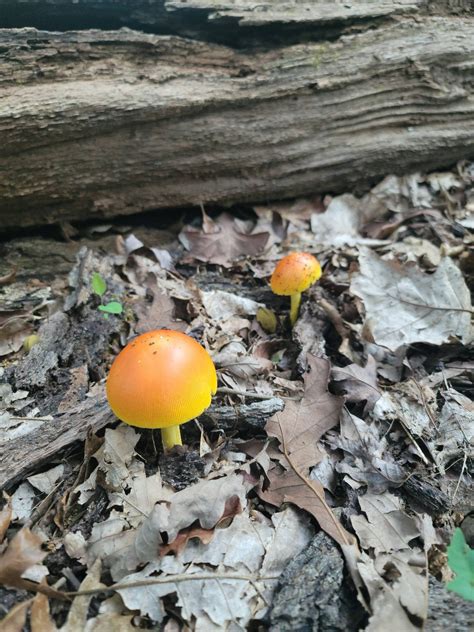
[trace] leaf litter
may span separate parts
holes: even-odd
[[[3,623],[19,630],[27,619],[32,630],[128,630],[160,625],[165,629],[208,631],[278,626],[279,596],[292,594],[285,608],[290,621],[304,602],[309,619],[334,621],[323,600],[323,582],[335,581],[332,600],[351,629],[417,630],[429,625],[428,585],[449,575],[445,553],[450,534],[462,521],[472,464],[473,419],[472,396],[472,237],[470,220],[474,171],[463,165],[454,172],[389,176],[360,199],[351,194],[255,207],[255,214],[201,216],[188,225],[115,231],[113,226],[79,236],[74,244],[77,260],[67,279],[44,283],[18,267],[13,254],[0,269],[2,307],[0,350],[6,359],[0,371],[0,451],[10,459],[0,472],[7,492],[0,516],[0,602],[9,603]],[[222,387],[209,414],[183,428],[186,447],[164,456],[154,434],[118,424],[104,402],[103,382],[114,355],[136,334],[160,326],[182,330],[197,338],[214,357]],[[308,291],[294,330],[287,326],[288,303],[270,292],[267,282],[275,262],[287,252],[300,249],[314,252],[325,268],[321,281]],[[327,552],[341,560],[313,578],[311,597],[301,588],[289,593],[290,567],[308,569]],[[61,419],[70,419],[53,455],[46,450]],[[121,314],[101,314],[101,296],[121,306]],[[40,343],[29,351],[21,349],[25,336],[38,331]],[[257,315],[263,308],[272,312],[272,327],[263,330]],[[334,540],[333,548],[310,548],[322,535]]]

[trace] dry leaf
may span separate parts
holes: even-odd
[[[27,482],[24,482],[16,489],[11,498],[12,508],[12,519],[15,521],[26,522],[30,517],[34,507],[36,500],[35,492],[31,485]]]
[[[163,488],[160,472],[147,477],[145,471],[145,466],[143,462],[135,458],[129,468],[129,474],[126,485],[126,490],[120,493],[109,492],[109,507],[116,506],[123,506],[123,514],[130,526],[135,527],[139,526],[145,518],[149,516],[157,502],[171,499],[173,492],[167,488]]]
[[[258,521],[249,517],[249,511],[245,512],[236,516],[228,527],[215,529],[214,538],[208,544],[197,541],[191,542],[179,559],[182,563],[207,564],[216,567],[220,567],[235,571],[240,571],[244,574],[257,572],[260,567],[268,545],[271,540],[274,530],[267,520],[263,519]]]
[[[255,382],[254,376],[267,372],[274,366],[270,360],[250,354],[241,342],[234,341],[222,348],[219,352],[212,355],[213,360],[217,368],[224,369],[226,375],[231,375],[238,380],[251,381],[253,386]]]
[[[470,399],[453,389],[449,389],[444,393],[445,401],[438,419],[437,434],[431,438],[431,443],[437,447],[432,451],[438,465],[443,469],[449,462],[461,457],[472,458],[474,447],[474,404]]]
[[[236,622],[240,629],[245,626],[241,624],[250,620],[252,613],[249,602],[256,592],[254,587],[245,580],[221,579],[210,579],[206,580],[182,582],[177,590],[178,598],[177,605],[182,606],[181,614],[186,621],[191,621],[194,616],[197,620],[196,631],[209,632],[213,629],[208,626],[207,617],[211,620],[217,630],[225,630],[230,622]]]
[[[34,331],[31,322],[33,315],[26,310],[0,310],[0,357],[4,356],[17,351],[21,348],[24,339]]]
[[[343,194],[332,199],[324,213],[319,213],[311,215],[311,229],[315,236],[316,242],[334,247],[339,247],[361,243],[370,243],[372,240],[362,238],[360,231],[363,224],[378,217],[382,216],[387,212],[387,208],[379,199],[369,195],[360,200],[351,194]]]
[[[56,487],[59,480],[63,478],[65,467],[62,463],[44,472],[28,477],[27,480],[31,485],[44,494],[48,494]]]
[[[234,618],[242,629],[258,610],[260,618],[264,614],[266,607],[259,599],[250,581],[244,575],[258,573],[273,577],[279,575],[288,562],[308,544],[313,534],[312,527],[294,510],[290,508],[274,515],[271,522],[255,512],[252,518],[247,511],[236,516],[229,527],[215,530],[214,539],[207,545],[194,539],[177,558],[165,557],[158,563],[150,563],[144,570],[124,578],[122,584],[157,578],[163,583],[151,584],[140,588],[119,589],[128,608],[137,609],[156,620],[160,620],[164,614],[160,598],[166,594],[177,593],[185,620],[196,617],[196,628],[203,631],[224,629]],[[177,574],[181,576],[185,573],[213,575],[211,569],[215,568],[216,579],[202,579],[174,582],[173,575]],[[264,591],[265,600],[270,600],[275,584],[274,580],[259,583],[259,589]],[[242,580],[228,580],[222,576],[231,571],[242,574]],[[204,569],[196,564],[205,564]]]
[[[32,532],[28,528],[24,527],[16,534],[9,544],[6,550],[0,558],[0,584],[12,587],[24,588],[25,582],[21,577],[24,572],[32,566],[41,562],[45,558],[47,553],[41,549],[42,539],[37,535]]]
[[[69,610],[66,622],[60,629],[60,632],[82,632],[86,631],[87,617],[90,604],[94,594],[76,596],[73,601]],[[101,564],[100,560],[96,560],[89,570],[85,578],[80,584],[79,591],[84,591],[93,589],[104,588],[104,585],[100,582],[101,568]]]
[[[230,474],[222,478],[210,480],[203,480],[177,493],[171,500],[168,523],[165,530],[168,534],[168,541],[172,542],[181,530],[191,525],[194,521],[198,521],[203,529],[211,529],[225,516],[236,515],[247,505],[246,494],[247,489],[244,484],[242,476],[237,474]],[[233,508],[231,512],[230,508],[231,504]]]
[[[366,630],[377,632],[381,630],[401,630],[405,632],[414,632],[421,628],[408,617],[408,612],[422,622],[426,619],[428,599],[427,591],[428,587],[425,556],[418,551],[407,550],[400,552],[379,555],[374,559],[363,553],[358,562],[358,569],[363,580],[370,598],[372,615],[369,620],[369,624]]]
[[[135,331],[139,334],[156,329],[169,328],[180,331],[184,331],[187,327],[187,323],[175,320],[175,302],[166,292],[160,291],[158,287],[149,288],[153,295],[153,299],[151,305],[142,299],[136,304],[135,311],[138,318],[138,322],[135,326]]]
[[[138,442],[140,435],[130,426],[123,424],[115,429],[107,428],[105,432],[105,440],[103,444],[93,456],[99,462],[99,467],[105,474],[105,480],[112,490],[122,491],[127,482],[129,474],[129,467],[133,459],[135,446]]]
[[[369,355],[366,366],[362,367],[356,364],[351,364],[345,367],[333,367],[331,373],[331,377],[335,384],[338,393],[345,395],[346,401],[353,403],[366,402],[364,410],[365,413],[371,410],[381,395],[377,380],[377,365],[375,359]]]
[[[275,528],[270,541],[265,545],[266,551],[261,568],[261,574],[268,575],[278,575],[285,569],[288,563],[302,551],[306,548],[314,536],[314,528],[307,516],[303,513],[296,510],[290,506],[282,511],[272,514],[271,521]]]
[[[197,229],[191,226],[186,226],[179,235],[180,241],[190,253],[194,259],[201,261],[230,267],[235,264],[236,260],[243,256],[255,256],[261,253],[267,244],[270,234],[266,232],[252,234],[241,231],[234,217],[227,213],[222,213],[215,222],[205,215],[202,229]]]
[[[324,489],[319,482],[308,478],[308,470],[320,461],[322,454],[317,443],[324,433],[338,423],[343,401],[342,398],[330,394],[327,389],[330,366],[329,361],[308,355],[307,359],[309,370],[305,375],[305,388],[303,398],[298,402],[289,401],[282,412],[277,414],[266,423],[267,435],[276,437],[280,442],[280,449],[284,455],[283,462],[288,471],[277,466],[267,474],[271,485],[266,491],[260,492],[260,496],[266,501],[278,506],[285,502],[290,502],[311,513],[317,520],[320,526],[324,530],[340,544],[349,545],[354,542],[353,537],[344,529],[326,501]]]
[[[126,606],[129,610],[138,610],[143,616],[147,616],[154,621],[161,622],[165,613],[161,600],[162,597],[177,591],[177,585],[171,582],[157,583],[152,583],[154,579],[164,580],[167,578],[162,573],[177,574],[181,574],[184,570],[184,566],[172,556],[163,558],[161,562],[151,562],[142,570],[136,573],[123,577],[120,584],[124,586],[132,584],[136,582],[142,582],[151,580],[150,583],[139,587],[122,588],[117,590]],[[161,573],[160,577],[156,577],[158,573]]]
[[[305,388],[303,397],[299,402],[291,401],[287,402],[283,411],[278,413],[267,422],[266,427],[267,434],[276,438],[281,442],[283,452],[287,453],[300,472],[307,473],[308,469],[316,465],[322,456],[317,443],[326,432],[338,424],[343,402],[342,398],[331,394],[327,389],[330,368],[330,364],[327,360],[308,355],[307,359],[309,371],[305,374],[304,379]]]
[[[87,364],[84,364],[78,367],[72,367],[69,371],[70,381],[70,385],[60,403],[57,412],[59,413],[63,413],[71,409],[85,399],[89,390],[89,372]]]
[[[436,396],[433,390],[413,380],[408,380],[397,385],[396,391],[384,391],[376,403],[371,415],[374,420],[389,421],[398,420],[412,433],[417,436],[432,435],[434,428],[434,421],[437,417],[436,402]]]
[[[428,580],[426,572],[426,554],[417,548],[377,555],[375,559],[375,567],[381,576],[386,578],[386,582],[390,580],[392,593],[397,597],[405,609],[411,614],[423,620],[427,618],[428,592]]]
[[[26,621],[27,613],[32,602],[32,598],[26,601],[16,604],[0,622],[0,632],[23,632]]]
[[[344,410],[341,417],[341,425],[340,434],[330,436],[330,444],[335,448],[340,448],[345,452],[343,460],[336,464],[337,471],[350,476],[353,480],[367,485],[369,491],[378,494],[382,493],[391,487],[399,487],[407,477],[402,468],[395,461],[393,456],[388,450],[387,439],[381,432],[380,424],[368,424],[364,421]]]
[[[31,609],[30,620],[31,632],[58,632],[55,624],[51,617],[50,613],[48,597],[46,595],[38,593],[34,598]]]
[[[12,518],[12,514],[11,499],[7,496],[7,502],[3,508],[0,512],[0,544],[2,543]]]
[[[291,503],[313,515],[321,528],[337,542],[341,545],[351,545],[355,542],[353,536],[345,530],[336,516],[326,502],[324,489],[318,481],[307,478],[293,469],[287,471],[277,465],[267,475],[270,482],[269,488],[265,491],[260,491],[259,496],[265,501],[278,507],[284,503]]]
[[[351,292],[363,299],[366,311],[367,324],[376,343],[394,351],[401,346],[421,342],[437,345],[448,342],[455,337],[461,338],[466,345],[472,340],[471,317],[473,313],[469,290],[459,269],[449,257],[444,258],[434,274],[426,274],[414,265],[401,266],[386,262],[369,250],[365,249],[359,254],[360,272],[354,276],[351,285]]]
[[[441,262],[441,249],[426,239],[418,239],[414,237],[407,237],[401,242],[390,243],[384,250],[390,254],[390,258],[395,258],[396,255],[403,255],[405,261],[416,261],[419,259],[421,265],[430,268],[436,268]]]
[[[124,578],[123,585],[139,581],[158,579],[164,583],[152,583],[138,588],[118,589],[124,602],[129,609],[138,610],[155,621],[160,622],[165,614],[160,597],[174,593],[178,595],[177,605],[181,607],[181,616],[186,621],[196,620],[195,630],[208,631],[216,629],[225,630],[230,621],[248,622],[252,615],[250,603],[255,594],[253,586],[246,580],[225,579],[220,574],[214,579],[191,579],[183,582],[182,575],[203,575],[201,568],[192,565],[184,572],[184,565],[167,556],[159,568],[154,565],[150,565],[142,571]],[[173,582],[174,573],[180,574],[181,582]],[[158,578],[154,575],[158,570],[162,572]],[[172,576],[166,581],[168,573]]]
[[[415,520],[402,511],[400,499],[392,494],[386,492],[380,495],[368,493],[359,497],[359,503],[367,518],[361,515],[355,515],[351,517],[352,524],[359,538],[361,545],[364,549],[372,548],[376,553],[398,551],[409,547],[410,541],[421,535]]]
[[[200,294],[203,305],[209,317],[218,323],[234,316],[241,316],[245,317],[251,315],[255,315],[262,304],[248,298],[241,296],[237,293],[231,293],[219,290],[212,290],[210,291],[201,291]]]
[[[160,549],[160,555],[164,556],[170,553],[177,554],[182,552],[186,547],[189,541],[195,539],[204,544],[208,544],[213,538],[214,534],[214,530],[210,529],[203,529],[200,527],[190,527],[179,532],[177,536],[171,544],[163,545]]]
[[[111,575],[115,581],[135,568],[138,562],[135,553],[137,534],[136,529],[130,529],[127,519],[119,512],[112,510],[109,517],[105,521],[95,523],[92,529],[91,535],[87,543],[86,556],[89,565],[99,558],[111,569]],[[148,541],[144,547],[149,559],[154,553],[153,548]],[[133,558],[128,564],[128,557]],[[143,557],[146,552],[140,551]]]
[[[118,613],[103,613],[87,621],[84,632],[136,632],[138,628],[132,624],[133,616],[129,615],[124,616]]]
[[[364,632],[379,632],[386,630],[394,629],[393,626],[396,625],[396,632],[418,632],[420,628],[412,623],[402,606],[395,596],[389,591],[384,591],[372,602],[373,613]]]
[[[213,529],[225,516],[229,517],[237,514],[247,505],[246,495],[247,487],[241,475],[230,474],[219,479],[203,480],[173,495],[163,494],[166,502],[156,504],[147,517],[141,516],[142,520],[138,529],[131,528],[126,512],[118,512],[113,510],[106,521],[95,524],[88,545],[88,559],[93,560],[99,557],[111,568],[111,573],[114,580],[118,580],[141,564],[145,562],[159,559],[159,549],[163,542],[163,535],[166,534],[167,543],[172,544],[180,532],[197,522],[205,530]],[[134,514],[137,519],[140,514]]]

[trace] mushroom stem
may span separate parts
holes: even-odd
[[[165,450],[173,448],[176,445],[182,445],[180,429],[179,425],[173,426],[165,427],[161,429],[163,446]]]
[[[301,292],[298,292],[291,295],[291,299],[290,318],[291,324],[293,327],[298,317],[299,308],[301,300]]]

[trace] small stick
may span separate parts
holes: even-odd
[[[207,574],[190,574],[172,575],[162,578],[136,581],[122,584],[118,583],[108,587],[104,586],[100,588],[76,591],[66,592],[63,594],[68,597],[72,597],[86,595],[90,595],[113,591],[144,587],[150,585],[169,584],[192,580],[196,581],[212,580],[221,579],[249,581],[249,582],[272,581],[279,579],[279,575],[275,575],[255,577],[249,575],[209,573]]]
[[[226,387],[219,387],[216,392],[224,394],[233,394],[238,395],[255,399],[267,400],[274,399],[274,398],[288,400],[298,401],[302,398],[286,396],[278,395],[265,395],[247,391],[243,391]]]

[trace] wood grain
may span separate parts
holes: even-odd
[[[334,42],[313,42],[267,49],[238,50],[211,43],[124,30],[52,33],[28,29],[0,30],[0,228],[132,213],[197,204],[257,202],[321,192],[334,192],[371,183],[389,173],[443,166],[474,155],[474,20],[468,17],[424,17],[393,20],[372,30],[342,36]]]

